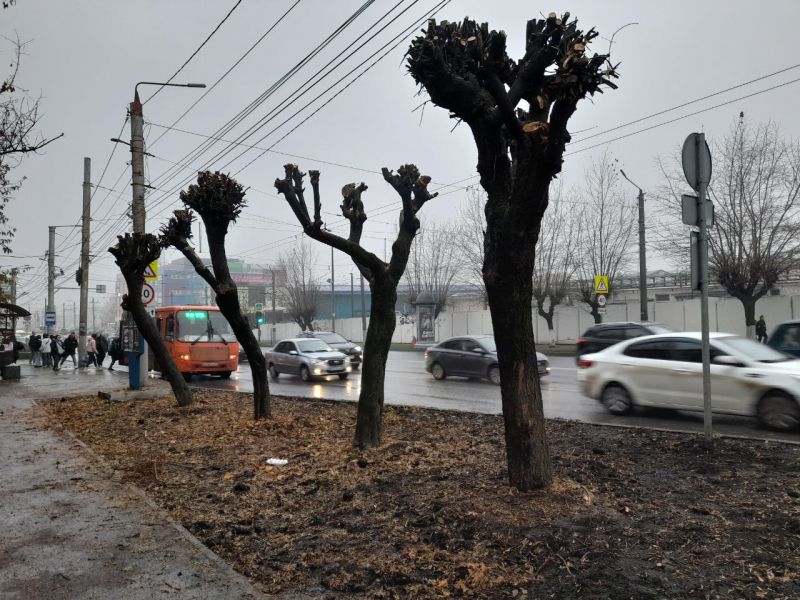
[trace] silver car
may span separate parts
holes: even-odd
[[[336,375],[342,380],[347,379],[352,369],[348,357],[344,354],[335,350],[322,340],[310,338],[295,338],[281,341],[270,351],[264,353],[270,375],[273,379],[277,379],[281,373],[299,375],[303,381],[310,381],[315,378],[332,375]]]

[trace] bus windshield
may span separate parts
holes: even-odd
[[[235,342],[236,338],[231,331],[229,324],[221,313],[217,311],[197,310],[182,310],[177,312],[177,341],[194,343],[211,342]]]

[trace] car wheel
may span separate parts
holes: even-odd
[[[268,370],[269,372],[270,377],[276,381],[279,377],[279,373],[275,367],[274,364],[269,364]]]
[[[193,375],[192,373],[184,372],[186,373],[182,373],[183,377],[186,382],[188,382],[192,381],[193,377]]]
[[[301,379],[305,382],[307,382],[311,381],[311,375],[309,370],[307,366],[303,365],[300,368],[300,375]]]
[[[623,415],[628,414],[632,411],[633,403],[631,396],[625,388],[616,384],[611,384],[604,389],[601,400],[603,404],[609,412],[615,415]]]
[[[433,364],[431,368],[431,372],[433,376],[436,380],[445,380],[446,376],[445,370],[441,364],[437,362]]]
[[[500,376],[499,366],[495,365],[489,368],[488,374],[488,378],[493,384],[498,385],[501,383]]]
[[[800,424],[800,405],[791,397],[781,392],[773,391],[768,393],[759,401],[757,412],[759,420],[768,428],[779,431],[790,431],[796,429]]]
[[[231,377],[232,371],[225,371],[220,374],[221,379],[230,379]]]
[[[341,373],[337,375],[340,380],[344,380],[348,379],[349,374],[347,373]]]

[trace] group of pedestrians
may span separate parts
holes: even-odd
[[[31,354],[30,363],[35,367],[51,368],[55,371],[59,371],[68,358],[72,360],[73,367],[79,366],[75,355],[79,345],[79,341],[74,332],[70,332],[68,336],[63,339],[58,334],[32,334],[28,343]],[[112,359],[108,370],[113,370],[113,365],[122,359],[122,352],[120,343],[118,338],[114,338],[110,345],[105,335],[101,334],[91,334],[86,342],[87,368],[90,364],[101,368],[108,354]]]

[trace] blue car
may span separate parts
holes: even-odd
[[[774,349],[796,357],[800,358],[800,320],[796,320],[783,323],[777,326],[769,338],[767,344]]]

